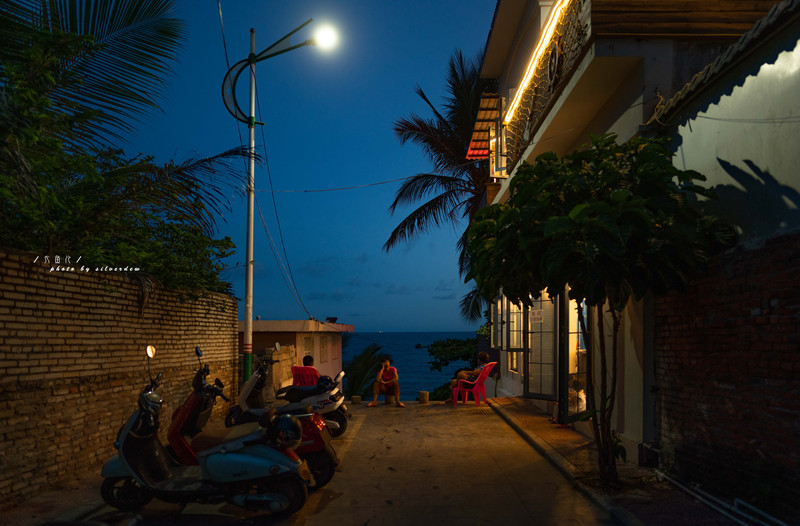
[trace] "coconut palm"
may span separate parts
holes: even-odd
[[[134,118],[157,106],[165,79],[178,50],[184,33],[184,22],[170,16],[174,9],[172,0],[118,0],[111,2],[100,0],[4,0],[0,5],[0,54],[0,73],[4,73],[6,64],[21,60],[32,60],[28,50],[35,44],[45,50],[58,40],[61,47],[70,43],[69,53],[57,57],[54,81],[46,94],[55,110],[72,115],[91,114],[91,118],[85,120],[64,139],[81,144],[108,144],[130,129],[135,122]],[[33,60],[47,60],[47,55],[34,56]]]
[[[147,263],[151,272],[157,260],[166,263],[155,277],[172,286],[226,289],[226,284],[218,282],[219,259],[229,254],[230,240],[212,240],[216,219],[227,206],[228,185],[237,186],[232,160],[247,155],[249,150],[240,147],[217,155],[157,166],[147,155],[127,156],[115,144],[136,124],[135,118],[157,107],[166,75],[180,45],[184,22],[171,17],[173,0],[2,0],[0,7],[0,198],[0,245],[43,253],[80,253],[87,260]],[[172,263],[169,254],[190,254],[194,267]]]
[[[470,61],[465,60],[461,51],[455,51],[449,62],[444,108],[440,112],[419,86],[416,91],[431,110],[433,117],[424,117],[414,114],[395,123],[395,132],[403,144],[410,142],[419,145],[433,164],[433,171],[416,175],[407,179],[398,190],[390,209],[393,214],[401,206],[425,201],[409,214],[393,231],[383,247],[386,251],[431,229],[449,223],[456,227],[469,221],[480,207],[489,173],[487,161],[466,160],[466,156],[483,92],[491,89],[490,82],[480,77],[481,55]],[[459,272],[464,273],[468,266],[464,234],[458,241],[459,257]]]

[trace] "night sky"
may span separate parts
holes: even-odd
[[[289,268],[306,311],[316,318],[339,317],[339,322],[355,325],[357,331],[432,331],[473,330],[477,325],[464,322],[459,315],[458,301],[469,288],[458,275],[455,242],[464,226],[439,228],[386,254],[381,247],[408,209],[391,216],[388,210],[400,181],[380,184],[430,170],[430,164],[416,145],[401,145],[393,130],[393,122],[414,112],[429,116],[415,89],[419,84],[437,106],[442,102],[448,59],[456,48],[473,58],[485,47],[495,5],[491,0],[409,1],[221,1],[225,37],[230,65],[248,56],[251,26],[255,29],[257,54],[311,17],[314,21],[291,40],[294,45],[310,37],[316,25],[331,24],[339,30],[339,45],[329,52],[309,45],[257,64],[258,120],[267,124],[256,131],[256,148],[266,161],[255,169],[256,199],[277,248],[282,249],[269,181],[271,175]],[[221,83],[227,69],[217,0],[178,0],[178,16],[187,21],[187,38],[171,78],[166,79],[161,111],[146,117],[125,147],[126,152],[154,155],[158,161],[212,155],[247,142],[247,127],[228,114],[221,97]],[[255,236],[254,315],[266,319],[308,319],[308,315],[284,281],[256,207]],[[237,245],[237,254],[226,262],[234,267],[222,275],[232,283],[239,302],[239,318],[243,318],[246,201],[243,195],[231,194],[232,211],[219,221],[219,236],[229,235]],[[249,81],[246,73],[238,84],[238,104],[247,109]],[[247,166],[242,160],[243,179]]]

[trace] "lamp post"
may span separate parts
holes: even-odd
[[[249,153],[247,199],[246,263],[244,311],[243,360],[242,368],[243,382],[248,380],[252,371],[252,332],[253,310],[253,246],[254,212],[255,128],[255,63],[307,45],[318,45],[324,47],[330,47],[335,44],[336,36],[332,29],[324,27],[312,38],[295,45],[291,44],[290,37],[313,21],[309,19],[257,55],[255,51],[255,29],[250,29],[250,52],[249,56],[233,65],[225,75],[222,85],[222,95],[224,104],[233,117],[239,121],[247,124],[249,129]],[[243,112],[236,99],[236,85],[240,76],[248,66],[250,70],[250,94],[248,115]]]

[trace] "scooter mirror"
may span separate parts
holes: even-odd
[[[214,380],[215,385],[221,389],[224,388],[224,384],[223,383],[219,378],[215,378],[215,382]]]
[[[154,346],[150,345],[146,345],[146,354],[150,359],[154,358],[156,354],[156,350]]]

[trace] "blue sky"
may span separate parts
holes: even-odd
[[[393,131],[393,122],[414,112],[428,116],[424,103],[414,92],[419,84],[437,106],[442,100],[448,59],[456,48],[471,58],[484,48],[496,3],[490,0],[406,1],[347,0],[311,1],[221,0],[225,38],[231,65],[249,55],[250,27],[255,28],[257,53],[312,17],[314,22],[299,33],[293,44],[310,37],[314,26],[325,22],[339,29],[339,45],[330,52],[307,46],[256,64],[259,107],[256,118],[267,123],[256,134],[256,149],[268,160],[255,168],[256,198],[276,246],[281,246],[269,183],[271,177],[289,265],[303,304],[314,318],[336,317],[360,331],[441,331],[472,330],[477,327],[460,319],[458,301],[469,288],[458,275],[455,243],[460,232],[444,226],[385,254],[381,246],[409,209],[390,215],[388,209],[400,182],[376,185],[431,169],[421,150],[412,144],[402,146]],[[125,150],[153,155],[160,161],[210,155],[247,142],[247,130],[226,111],[221,98],[221,83],[227,69],[217,0],[177,0],[178,16],[187,21],[187,38],[172,77],[166,79],[160,112],[155,112],[138,125]],[[309,317],[285,285],[257,210],[255,217],[254,315],[266,319],[305,319]],[[231,195],[232,212],[219,222],[219,236],[229,235],[237,245],[237,254],[227,262],[235,267],[222,275],[233,284],[243,318],[246,203],[243,196]],[[249,79],[244,74],[239,84],[239,105],[247,109]],[[364,185],[373,186],[339,191],[315,191]]]

